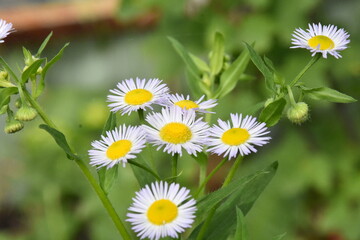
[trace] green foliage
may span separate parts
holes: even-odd
[[[213,48],[211,52],[210,61],[210,63],[211,75],[215,76],[216,75],[220,72],[223,66],[224,52],[224,37],[221,33],[217,32],[216,31],[214,39]]]
[[[325,87],[312,88],[308,88],[303,86],[301,86],[301,90],[305,93],[305,95],[315,100],[322,100],[330,102],[341,103],[350,103],[358,101],[352,97],[333,89]]]
[[[50,33],[44,40],[40,46],[37,52],[36,57],[40,57],[41,54],[43,50],[44,50],[53,34],[53,32],[50,32]]]
[[[4,108],[3,107],[8,105],[10,101],[10,97],[15,94],[18,93],[18,89],[15,87],[10,87],[8,88],[4,88],[0,89],[0,110]],[[0,114],[3,114],[7,111],[3,112],[1,110]]]
[[[30,64],[22,74],[21,77],[21,83],[24,84],[28,81],[29,78],[34,77],[39,68],[43,63],[46,60],[43,58],[41,59],[36,60]]]
[[[237,207],[236,206],[237,222],[236,231],[233,239],[240,240],[247,240],[248,238],[248,234],[246,228],[244,216],[241,210]]]
[[[261,113],[259,117],[259,120],[266,123],[269,127],[273,126],[281,119],[282,113],[284,109],[286,104],[286,100],[283,98],[281,98],[274,101],[264,108]]]

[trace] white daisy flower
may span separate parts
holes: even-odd
[[[0,20],[0,43],[3,43],[4,41],[3,39],[7,37],[10,33],[14,31],[14,29],[12,23],[7,23],[5,20],[1,19]]]
[[[225,122],[218,118],[218,125],[219,126],[215,125],[211,128],[208,143],[209,148],[206,150],[219,155],[223,155],[229,159],[237,157],[239,153],[243,156],[257,151],[253,145],[261,146],[267,143],[272,138],[265,136],[270,132],[267,129],[266,124],[264,123],[257,122],[255,117],[249,116],[242,118],[242,114],[231,114],[231,124],[230,121]]]
[[[147,141],[157,146],[159,146],[157,150],[164,146],[164,152],[174,155],[176,153],[182,155],[182,147],[190,154],[196,155],[197,152],[202,151],[204,140],[207,138],[209,125],[200,118],[196,119],[196,112],[191,110],[185,111],[178,107],[171,107],[169,108],[163,108],[161,113],[154,113],[146,115],[146,121],[152,126],[147,126],[143,125],[143,129],[147,132]]]
[[[165,100],[162,104],[162,105],[167,106],[178,106],[186,110],[192,109],[199,112],[206,113],[213,113],[208,111],[205,109],[210,109],[216,106],[217,104],[217,100],[215,99],[211,99],[204,101],[203,100],[205,96],[204,94],[199,100],[195,101],[190,100],[190,96],[188,94],[185,98],[182,94],[180,95],[176,93],[177,94],[172,94],[167,97],[169,98]]]
[[[122,162],[124,168],[128,159],[132,159],[136,157],[135,154],[140,153],[145,146],[146,142],[140,127],[134,126],[127,126],[123,125],[111,131],[106,131],[106,136],[101,136],[102,140],[97,140],[92,142],[93,149],[88,151],[90,158],[90,164],[99,168],[106,166],[108,169],[121,162]]]
[[[132,79],[127,79],[117,84],[117,88],[109,91],[115,95],[107,95],[107,101],[111,102],[108,106],[110,107],[112,112],[122,111],[122,115],[127,113],[129,114],[134,111],[141,109],[146,110],[144,109],[148,108],[152,109],[151,105],[160,101],[168,95],[169,89],[161,80],[155,79],[150,79],[147,81],[143,79],[136,78],[136,82]]]
[[[350,43],[349,36],[350,36],[343,28],[339,29],[333,25],[324,26],[320,24],[308,24],[309,28],[305,31],[301,28],[297,28],[292,35],[293,36],[292,41],[293,46],[290,48],[304,48],[309,50],[313,53],[312,56],[313,56],[317,53],[322,53],[323,58],[327,58],[328,53],[332,55],[336,58],[341,58],[341,55],[337,52],[347,48],[347,44]]]
[[[133,200],[133,203],[129,209],[128,217],[127,221],[131,223],[133,229],[141,239],[148,238],[151,240],[157,240],[164,237],[178,238],[178,234],[184,232],[186,228],[190,228],[194,221],[196,208],[196,202],[189,194],[190,191],[184,187],[180,188],[180,184],[173,183],[161,182],[152,183],[150,188],[147,184],[140,192],[136,192],[136,196]]]

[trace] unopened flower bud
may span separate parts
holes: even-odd
[[[30,121],[34,119],[37,115],[37,111],[33,108],[26,105],[27,104],[22,104],[22,105],[19,110],[15,113],[15,119],[22,121]]]
[[[25,125],[21,122],[12,118],[11,119],[6,121],[6,126],[5,124],[4,132],[8,134],[14,133],[20,131],[24,126]]]
[[[8,81],[8,72],[6,71],[0,71],[0,82],[1,80],[4,81]]]
[[[290,121],[297,124],[300,124],[304,122],[308,119],[309,115],[309,109],[307,104],[303,102],[298,102],[300,103],[297,103],[293,106],[290,107],[287,112],[287,116]]]

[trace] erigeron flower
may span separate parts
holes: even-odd
[[[327,58],[328,53],[332,55],[336,58],[341,58],[341,55],[337,52],[347,48],[347,44],[350,43],[349,36],[350,36],[343,28],[339,29],[333,25],[327,25],[327,26],[319,24],[308,24],[309,28],[305,31],[301,28],[297,28],[292,35],[293,36],[292,41],[293,46],[290,48],[303,48],[307,49],[311,51],[313,56],[317,53],[322,53],[323,58]]]
[[[214,125],[211,129],[209,139],[206,141],[209,147],[207,151],[214,153],[218,155],[222,155],[229,158],[229,159],[237,157],[239,153],[242,156],[250,154],[252,152],[256,152],[254,145],[261,146],[268,143],[271,137],[265,136],[270,133],[267,130],[266,124],[264,123],[257,122],[255,117],[249,116],[242,117],[242,114],[231,114],[231,124],[229,120],[226,122],[218,118],[218,125]]]
[[[178,107],[170,107],[168,108],[163,108],[161,113],[151,113],[146,116],[146,121],[152,126],[143,126],[143,129],[147,132],[147,141],[158,147],[158,151],[161,147],[165,147],[163,151],[173,155],[178,154],[182,155],[182,149],[184,149],[190,154],[196,155],[197,152],[202,151],[204,140],[207,138],[209,125],[200,118],[196,119],[196,114],[194,110],[184,111]]]
[[[196,202],[189,194],[190,191],[184,187],[180,188],[180,185],[176,183],[160,182],[151,183],[151,186],[147,185],[137,193],[135,197],[127,215],[128,219],[126,221],[130,222],[134,231],[135,231],[140,239],[148,238],[152,240],[157,240],[164,237],[178,238],[178,234],[184,232],[186,228],[190,228],[194,221],[196,208]]]
[[[0,43],[3,43],[4,41],[3,39],[7,37],[10,33],[14,31],[14,29],[12,23],[7,23],[5,20],[1,19],[0,20]]]
[[[167,106],[174,106],[174,105],[186,110],[192,109],[198,112],[207,113],[212,113],[206,110],[211,109],[217,105],[217,100],[215,99],[211,99],[204,101],[203,100],[205,96],[204,95],[197,100],[195,101],[190,100],[190,96],[188,94],[185,98],[182,94],[180,95],[176,93],[177,94],[170,94],[167,99],[163,101],[162,105]]]
[[[135,126],[127,126],[123,125],[113,130],[106,132],[106,136],[101,136],[101,140],[97,140],[92,142],[93,149],[88,151],[90,158],[90,164],[99,168],[106,166],[110,168],[121,162],[122,162],[124,168],[128,159],[132,159],[136,157],[135,155],[141,152],[145,145],[145,139],[141,131],[141,127]]]
[[[150,80],[136,78],[136,82],[131,78],[118,83],[116,89],[109,90],[113,95],[107,95],[107,101],[111,103],[107,106],[109,106],[112,112],[122,111],[122,115],[127,113],[129,114],[140,109],[144,110],[148,108],[152,109],[152,104],[160,102],[163,98],[167,96],[169,89],[161,80],[155,79],[148,79]]]

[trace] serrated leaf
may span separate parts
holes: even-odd
[[[22,83],[25,84],[31,76],[32,75],[36,73],[39,68],[43,63],[46,60],[44,58],[36,60],[22,73],[21,78]]]
[[[263,75],[265,79],[266,86],[269,90],[274,91],[274,75],[271,69],[268,68],[265,63],[262,59],[255,51],[252,46],[248,45],[250,44],[245,43],[250,55],[250,57],[255,66],[256,66]]]
[[[60,60],[66,47],[70,44],[68,43],[66,43],[60,50],[50,61],[46,63],[42,71],[39,83],[37,90],[37,91],[35,94],[35,98],[37,98],[42,92],[45,86],[45,79],[47,72],[51,66],[59,60]]]
[[[220,32],[216,32],[215,34],[214,41],[213,45],[210,59],[210,63],[211,75],[214,76],[220,72],[222,68],[223,64],[224,54],[224,37]]]
[[[97,170],[99,181],[101,187],[107,195],[109,193],[113,184],[116,180],[118,175],[118,164],[113,167],[108,169],[105,167],[103,167]],[[109,116],[102,131],[102,135],[106,134],[106,131],[109,131],[115,128],[117,122],[116,118],[116,114],[112,112],[110,112]]]
[[[59,147],[63,149],[63,150],[66,154],[67,158],[71,160],[79,159],[79,157],[73,153],[70,147],[67,142],[66,138],[63,133],[45,124],[42,124],[38,127],[48,132],[53,138]]]
[[[226,95],[234,89],[237,83],[240,79],[242,80],[246,78],[241,79],[248,64],[250,59],[249,52],[247,51],[243,51],[238,57],[230,66],[230,67],[221,74],[219,87],[214,95],[215,98],[221,98]]]
[[[340,103],[349,103],[356,102],[357,100],[350,96],[333,89],[325,87],[313,88],[311,88],[301,87],[302,91],[308,96],[313,99],[318,100],[323,100],[331,102]]]
[[[286,100],[283,98],[281,98],[271,103],[266,107],[264,108],[260,114],[259,119],[259,121],[266,123],[267,126],[270,127],[274,125],[281,119],[282,113],[284,109],[286,104]]]
[[[233,239],[240,240],[247,240],[248,238],[248,236],[245,224],[245,219],[243,214],[241,210],[237,206],[236,208],[236,217],[237,221],[236,231]]]
[[[270,165],[270,166],[247,177],[232,181],[228,186],[215,192],[210,194],[204,198],[204,200],[200,201],[197,206],[198,208],[197,215],[202,219],[205,214],[211,209],[221,203],[222,203],[213,217],[205,233],[204,239],[211,240],[226,239],[236,230],[236,208],[240,208],[245,216],[249,211],[257,199],[271,180],[276,172],[279,163],[275,162]],[[198,225],[190,235],[189,239],[196,239],[197,236],[202,226],[203,222]],[[220,223],[227,223],[225,224],[218,224]]]
[[[46,46],[52,36],[53,32],[50,32],[50,33],[45,39],[40,46],[36,55],[36,57],[39,57],[44,49],[45,49]]]
[[[10,88],[6,88],[0,89],[0,109],[4,106],[8,104],[10,101],[11,94],[12,95],[18,93],[18,88],[16,87],[8,87]]]

